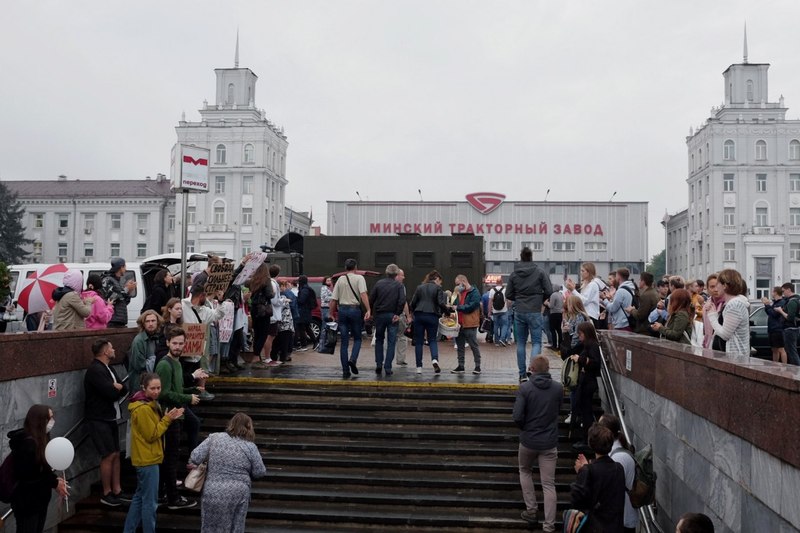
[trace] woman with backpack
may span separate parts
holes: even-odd
[[[52,490],[56,490],[59,496],[63,498],[68,496],[68,488],[64,478],[57,477],[46,461],[45,450],[50,438],[49,434],[55,423],[52,410],[46,405],[37,404],[32,406],[27,413],[23,428],[8,433],[13,465],[13,479],[17,482],[10,499],[11,507],[14,513],[18,533],[38,533],[43,532]]]
[[[603,414],[597,424],[610,430],[614,438],[614,440],[609,457],[615,462],[623,466],[625,477],[625,485],[626,489],[624,510],[623,533],[635,533],[639,523],[639,518],[638,513],[631,503],[628,493],[633,487],[636,474],[636,464],[633,455],[634,451],[633,447],[629,444],[622,430],[620,419],[616,416],[609,413]]]
[[[659,332],[663,338],[683,344],[691,345],[691,337],[694,327],[694,307],[691,300],[691,296],[686,289],[677,289],[671,293],[668,310],[669,317],[665,325],[658,322],[653,323],[651,327],[654,331]]]

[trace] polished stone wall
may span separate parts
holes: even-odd
[[[674,531],[676,521],[684,512],[704,512],[713,518],[717,532],[787,532],[800,530],[800,470],[794,462],[796,457],[786,444],[797,446],[797,425],[789,413],[798,406],[797,370],[767,362],[730,359],[719,353],[622,333],[613,333],[606,336],[604,347],[611,363],[613,382],[624,408],[624,419],[637,448],[653,443],[655,468],[659,477],[657,487],[657,518],[664,531]],[[775,425],[771,420],[775,414],[783,419]],[[762,387],[771,388],[772,394],[761,394]]]

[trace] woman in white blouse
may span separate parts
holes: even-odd
[[[605,283],[596,278],[596,269],[594,264],[590,262],[586,262],[581,265],[580,272],[581,280],[580,291],[575,291],[576,283],[571,279],[566,280],[566,285],[569,291],[578,296],[583,302],[586,311],[597,327],[597,323],[600,313],[599,301],[600,303],[600,291],[606,287]]]
[[[709,300],[704,306],[704,314],[708,316],[710,324],[714,331],[713,348],[721,350],[724,343],[724,350],[728,355],[739,356],[750,356],[749,302],[746,296],[746,285],[740,274],[736,270],[726,269],[719,272],[717,282],[723,294],[724,301],[721,313],[717,311],[715,305]]]

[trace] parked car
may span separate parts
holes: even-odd
[[[750,336],[751,356],[757,357],[763,359],[772,360],[772,356],[767,327],[768,317],[762,305],[750,313]],[[800,338],[797,345],[800,349]]]

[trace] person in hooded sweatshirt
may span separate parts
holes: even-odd
[[[105,329],[113,315],[114,309],[113,304],[106,302],[98,291],[102,291],[102,283],[100,275],[96,274],[90,274],[87,278],[86,289],[81,294],[82,299],[86,302],[88,298],[93,298],[91,314],[85,320],[85,327],[88,329]]]
[[[607,288],[600,293],[601,299],[601,304],[605,307],[609,322],[613,323],[613,329],[621,331],[633,331],[629,322],[629,315],[626,310],[633,304],[633,297],[637,290],[633,282],[629,280],[630,272],[627,268],[618,268],[615,272],[616,290],[612,287]]]
[[[81,298],[81,293],[83,289],[83,280],[82,273],[76,269],[70,269],[64,274],[63,281],[64,286],[54,290],[52,296],[56,303],[53,313],[54,330],[61,331],[68,330],[85,329],[85,319],[91,315],[94,297]]]
[[[555,485],[555,473],[557,460],[558,430],[558,419],[563,396],[563,386],[559,382],[552,380],[549,370],[549,360],[543,356],[533,358],[531,366],[532,380],[520,385],[517,393],[513,411],[513,419],[521,431],[518,458],[520,482],[526,507],[520,516],[525,520],[532,523],[537,521],[537,505],[532,472],[534,461],[538,462],[544,502],[544,520],[542,524],[543,532],[554,532],[557,504]]]
[[[531,358],[541,353],[541,340],[543,319],[542,314],[543,300],[549,298],[553,291],[551,282],[548,275],[532,261],[532,252],[530,248],[524,247],[521,252],[520,257],[521,261],[515,264],[514,271],[510,276],[506,291],[506,299],[514,309],[514,333],[517,346],[517,359],[520,383],[527,381],[526,347],[529,331],[531,338]]]
[[[163,412],[157,400],[161,392],[161,381],[157,373],[146,373],[141,376],[141,388],[130,398],[128,407],[131,419],[131,461],[137,472],[137,489],[133,496],[124,526],[124,533],[135,533],[141,524],[143,533],[154,533],[156,529],[156,516],[159,481],[159,466],[164,459],[163,436],[172,422],[183,415],[184,408],[173,408]]]
[[[46,521],[47,511],[54,488],[61,497],[66,497],[68,493],[66,481],[58,477],[47,463],[45,456],[45,448],[50,439],[49,434],[55,423],[52,410],[46,405],[37,404],[28,409],[23,428],[8,433],[10,447],[13,458],[13,478],[18,481],[10,502],[16,521],[17,531],[21,533],[42,533]]]

